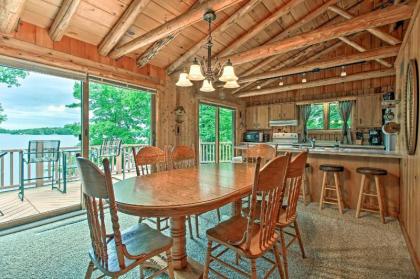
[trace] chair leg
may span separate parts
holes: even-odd
[[[343,201],[340,186],[339,182],[339,178],[338,173],[334,173],[334,181],[337,194],[338,206],[340,214],[343,214],[343,206],[344,208]]]
[[[251,279],[257,279],[257,272],[256,265],[256,261],[255,259],[251,259]]]
[[[189,229],[190,238],[192,239],[194,238],[193,233],[192,227],[191,216],[188,216],[187,218]]]
[[[285,239],[283,230],[281,228],[280,231],[280,236],[281,240],[282,254],[283,258],[284,270],[285,278],[287,279],[288,277],[288,269],[287,252],[287,248]]]
[[[363,200],[363,194],[366,181],[366,176],[367,175],[363,174],[361,180],[360,188],[359,193],[358,201],[356,211],[356,218],[359,218],[362,204]]]
[[[166,251],[167,261],[168,270],[168,274],[170,279],[174,279],[175,278],[174,273],[173,261],[172,260],[171,250],[170,249]]]
[[[278,271],[281,279],[285,278],[284,277],[284,272],[282,264],[280,258],[280,254],[279,249],[277,243],[275,243],[273,247],[274,251],[275,260],[276,262]]]
[[[203,279],[208,279],[209,267],[211,260],[210,256],[211,258],[212,245],[212,241],[208,241],[207,252],[205,264],[203,274]]]
[[[199,215],[195,215],[195,220],[196,234],[197,238],[200,238],[199,233]]]
[[[139,265],[140,279],[144,279],[145,278],[144,271],[143,267],[140,265]]]
[[[156,227],[159,232],[161,231],[161,221],[160,217],[157,217],[156,223]]]
[[[85,279],[90,279],[92,275],[94,269],[94,265],[92,261],[90,261],[88,265],[88,267],[85,275]]]
[[[324,197],[325,189],[327,181],[327,172],[324,172],[323,177],[321,192],[320,201],[319,209],[322,210],[323,206]]]
[[[378,201],[380,217],[383,224],[385,224],[385,218],[383,202],[383,197],[382,190],[380,182],[379,177],[375,175],[374,177],[376,189]]]
[[[221,213],[219,208],[218,207],[216,211],[217,213],[218,221],[221,222]]]
[[[296,236],[298,240],[302,256],[302,258],[306,258],[306,257],[303,244],[300,232],[297,221],[295,219],[294,223],[294,227]]]

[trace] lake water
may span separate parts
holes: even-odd
[[[0,134],[0,150],[11,149],[27,149],[29,140],[60,140],[60,147],[74,147],[79,145],[79,141],[77,137],[70,135],[18,135],[4,134]]]

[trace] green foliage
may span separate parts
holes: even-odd
[[[0,134],[5,134],[26,135],[74,135],[74,134],[73,130],[68,127],[66,127],[67,125],[63,128],[64,127],[48,127],[38,128],[26,129],[12,130],[0,128]]]
[[[144,92],[105,84],[90,82],[89,92],[90,124],[90,144],[95,145],[101,144],[104,138],[121,138],[124,144],[143,143],[150,143],[151,131],[151,94]],[[74,86],[73,97],[80,101],[77,103],[70,104],[66,107],[80,107],[81,93],[81,83],[77,82]],[[80,128],[80,124],[75,123],[68,126],[75,133],[79,134]]]
[[[324,124],[326,120],[324,117],[324,104],[311,104],[311,115],[308,121],[307,128],[310,129],[324,129]],[[341,129],[343,125],[343,122],[340,114],[339,107],[337,102],[326,103],[328,107],[328,129]],[[351,117],[348,123],[351,128]]]
[[[343,124],[339,110],[338,103],[330,103],[329,106],[329,124],[328,122],[329,129],[341,129]]]
[[[0,84],[4,84],[8,87],[16,86],[16,87],[20,86],[20,79],[22,79],[26,78],[29,73],[28,71],[20,70],[22,69],[11,68],[3,66],[0,66]],[[7,116],[1,113],[4,111],[0,103],[0,123],[5,122],[3,121],[7,120]]]
[[[219,131],[220,142],[232,142],[233,140],[233,119],[234,119],[232,110],[224,108],[220,108],[219,113]]]
[[[200,104],[199,109],[199,128],[200,138],[201,142],[215,142],[216,138],[215,130],[216,130],[215,123],[216,125],[216,114],[217,110],[215,106],[203,104]],[[229,142],[233,141],[233,110],[225,108],[219,108],[219,138],[220,142]]]
[[[324,119],[323,104],[312,104],[311,107],[311,114],[307,123],[307,128],[310,129],[324,129]]]

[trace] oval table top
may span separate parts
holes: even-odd
[[[219,207],[225,204],[235,201],[251,192],[254,176],[255,166],[243,164],[220,163],[222,164],[201,164],[197,167],[159,172],[149,175],[129,178],[114,184],[114,189],[116,201],[119,211],[129,214],[144,217],[168,217],[183,216],[202,213]]]

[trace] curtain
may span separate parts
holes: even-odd
[[[300,117],[303,123],[302,124],[302,142],[307,142],[308,140],[307,123],[311,114],[311,105],[309,104],[304,105],[300,106]]]
[[[350,129],[348,125],[348,122],[350,118],[353,104],[353,101],[339,101],[338,105],[341,118],[343,122],[341,143],[346,144],[352,144],[351,133]]]

